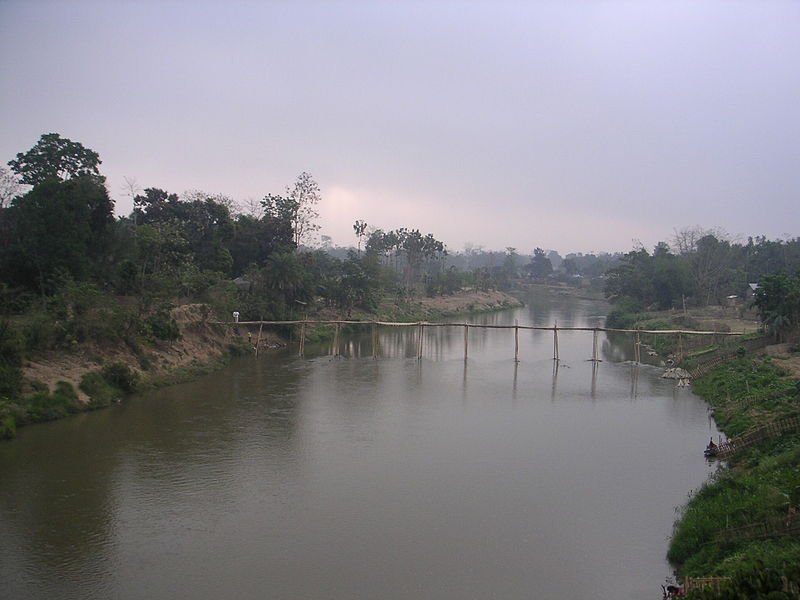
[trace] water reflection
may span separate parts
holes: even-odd
[[[514,361],[514,331],[468,328],[468,359],[464,358],[464,327],[425,327],[420,361],[418,328],[381,328],[376,346],[370,325],[340,336],[338,350],[330,343],[306,346],[306,359],[295,358],[292,350],[235,362],[229,369],[196,382],[159,391],[113,409],[23,431],[19,440],[0,446],[0,579],[9,598],[108,598],[335,598],[527,598],[535,588],[537,598],[591,597],[597,588],[617,589],[621,597],[639,597],[664,578],[664,538],[671,532],[672,510],[708,472],[701,453],[712,426],[701,402],[656,376],[653,368],[620,362],[630,359],[629,339],[599,336],[604,364],[592,360],[593,332],[562,332],[559,362],[552,359],[552,331],[520,331],[519,361]],[[597,306],[568,297],[554,304],[535,299],[524,308],[475,318],[475,323],[598,326]]]

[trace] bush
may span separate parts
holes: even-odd
[[[24,342],[24,346],[27,351],[45,351],[51,349],[55,342],[55,328],[51,317],[44,313],[34,313],[27,319],[22,328],[22,334]]]
[[[61,381],[56,384],[56,390],[51,394],[45,390],[38,391],[24,400],[22,420],[17,423],[33,423],[54,420],[80,411],[81,407],[74,389],[68,382]]]
[[[151,315],[146,319],[147,327],[150,334],[157,339],[167,341],[173,341],[180,338],[180,331],[176,321],[171,317],[168,307],[163,307]]]
[[[114,401],[119,399],[122,395],[121,391],[108,383],[100,372],[91,372],[85,374],[82,378],[79,387],[83,391],[90,397],[88,408],[92,410],[109,406]]]
[[[682,315],[677,315],[670,318],[671,323],[677,328],[688,330],[700,330],[700,322],[696,319],[688,315]]]
[[[123,392],[127,394],[132,393],[137,389],[139,377],[138,373],[125,364],[119,362],[115,362],[103,368],[102,375],[106,382]]]
[[[0,397],[5,396],[12,398],[18,395],[21,385],[22,379],[21,364],[22,366],[21,353],[21,344],[18,335],[11,327],[8,321],[2,321],[0,324]]]
[[[9,439],[13,438],[16,434],[16,419],[9,401],[5,398],[0,397],[0,440]]]
[[[16,423],[13,415],[8,415],[0,415],[0,440],[9,439],[13,438],[16,434]]]
[[[627,312],[623,306],[615,306],[608,313],[606,321],[606,326],[613,329],[633,329],[638,319],[638,314],[636,313]]]

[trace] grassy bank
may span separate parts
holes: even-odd
[[[718,595],[694,593],[694,597],[749,598],[800,598],[800,442],[800,433],[795,432],[769,438],[734,454],[711,480],[690,496],[688,503],[680,511],[667,557],[677,568],[680,577],[722,576],[731,578],[727,588]],[[721,365],[693,383],[695,391],[706,399],[712,407],[719,427],[731,438],[764,424],[800,414],[800,385],[778,361],[766,356],[741,358]],[[800,360],[796,352],[789,360]]]

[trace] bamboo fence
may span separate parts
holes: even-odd
[[[701,591],[707,589],[712,590],[716,593],[720,592],[723,585],[724,585],[731,581],[731,577],[686,577],[684,583],[684,593],[687,593],[691,591]]]
[[[717,456],[721,458],[726,458],[739,451],[770,438],[777,437],[784,433],[788,433],[800,431],[800,417],[796,416],[771,422],[751,430],[741,435],[720,443],[718,446],[718,452]]]
[[[714,536],[712,544],[720,544],[734,543],[743,541],[765,539],[778,536],[800,534],[800,519],[797,514],[791,512],[786,515],[777,515],[761,521],[734,528],[728,528],[718,531]]]

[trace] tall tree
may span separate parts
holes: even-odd
[[[48,133],[42,135],[39,140],[31,149],[24,153],[18,153],[15,160],[11,160],[8,164],[11,168],[20,178],[21,183],[35,186],[43,183],[48,180],[64,181],[68,179],[87,176],[100,178],[99,167],[101,161],[97,152],[85,147],[80,143],[62,137],[56,133]]]
[[[534,254],[529,264],[525,266],[525,270],[529,273],[532,278],[537,279],[543,279],[549,276],[553,271],[552,263],[542,248],[538,247],[534,249]]]
[[[78,280],[90,276],[90,267],[105,260],[107,247],[113,230],[113,203],[104,186],[95,177],[78,177],[64,182],[49,180],[35,187],[25,195],[16,198],[8,210],[8,219],[11,224],[11,237],[4,246],[2,256],[3,270],[14,283],[26,285],[47,293],[53,275],[60,271]]]
[[[367,225],[366,221],[356,220],[353,226],[354,232],[358,240],[358,253],[361,254],[361,249],[362,241],[366,234]]]
[[[294,232],[295,243],[298,247],[303,243],[311,243],[314,234],[321,227],[315,222],[319,215],[315,207],[321,200],[320,188],[309,172],[302,172],[297,178],[293,188],[287,190],[287,198],[293,202],[294,209],[291,220]]]
[[[758,310],[762,322],[775,336],[777,342],[783,341],[785,333],[792,328],[800,325],[800,274],[793,277],[788,276],[783,273],[776,273],[762,278],[756,291],[754,303]]]

